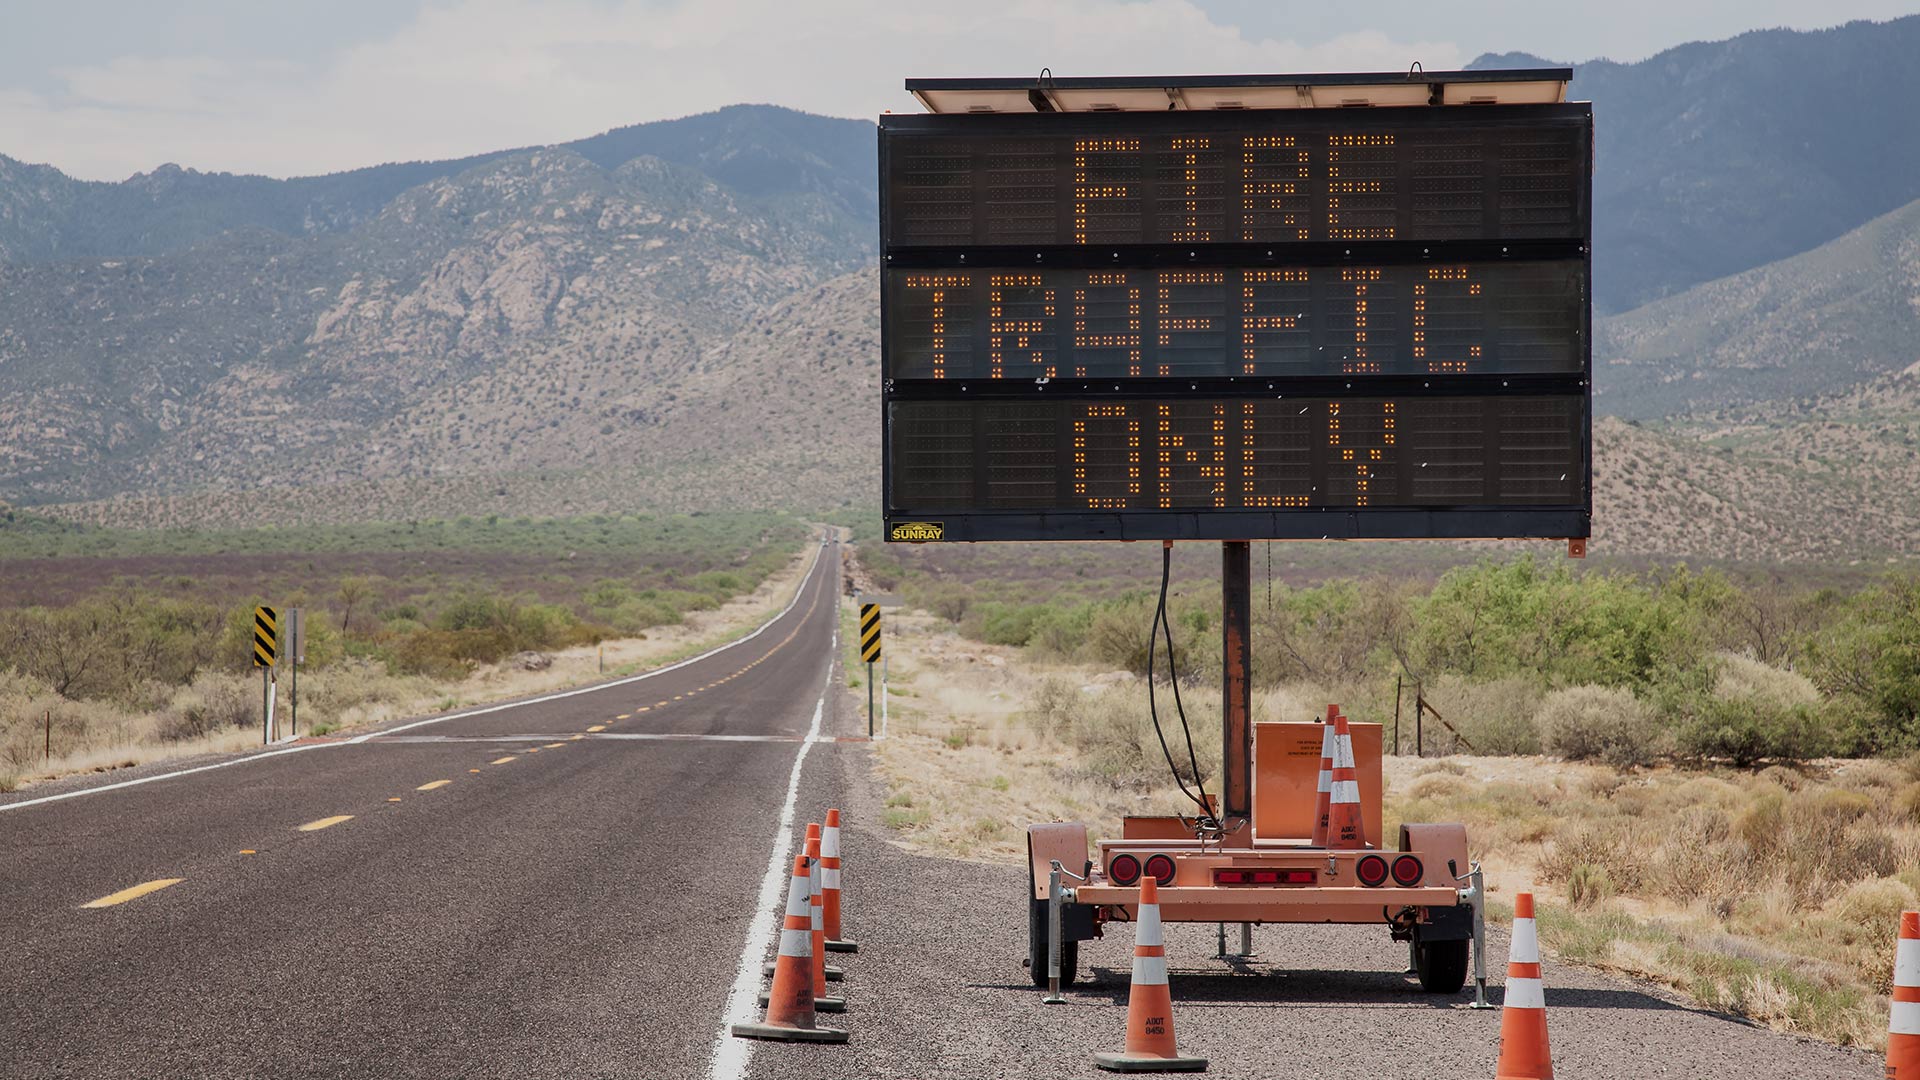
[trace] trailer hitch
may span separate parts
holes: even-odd
[[[1065,886],[1064,879],[1069,877],[1080,883],[1088,882],[1092,867],[1087,867],[1084,875],[1066,871],[1059,860],[1050,860],[1048,912],[1049,928],[1048,953],[1048,994],[1041,1000],[1046,1004],[1063,1004],[1067,1002],[1060,994],[1062,937],[1063,932],[1062,919],[1063,904],[1074,900],[1073,890]]]
[[[1486,998],[1485,933],[1484,911],[1485,891],[1484,876],[1481,865],[1476,861],[1470,861],[1469,873],[1460,875],[1455,860],[1448,859],[1448,868],[1455,881],[1469,881],[1468,887],[1459,891],[1460,899],[1470,905],[1472,912],[1472,931],[1474,975],[1476,985],[1475,1000],[1469,1007],[1478,1010],[1495,1008]]]

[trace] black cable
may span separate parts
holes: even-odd
[[[1170,578],[1171,545],[1163,547],[1163,570],[1154,622],[1149,635],[1148,687],[1150,716],[1170,772],[1181,792],[1199,807],[1202,820],[1218,826],[1218,820],[1208,801],[1195,756],[1193,742],[1179,694],[1176,661],[1166,608],[1166,602]],[[1166,638],[1169,656],[1169,675],[1174,691],[1176,706],[1188,744],[1189,757],[1199,794],[1190,791],[1178,771],[1158,716],[1154,684],[1157,640],[1163,632]]]

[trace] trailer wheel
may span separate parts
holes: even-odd
[[[1427,941],[1416,940],[1414,951],[1415,968],[1422,989],[1426,992],[1448,994],[1460,992],[1467,978],[1470,942],[1466,940],[1449,940]]]
[[[1034,986],[1042,988],[1048,987],[1048,949],[1049,931],[1048,902],[1039,900],[1030,900],[1030,972]],[[1079,942],[1075,940],[1064,940],[1061,949],[1061,987],[1067,987],[1075,983]]]

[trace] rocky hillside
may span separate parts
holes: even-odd
[[[1604,412],[1629,417],[1649,417],[1696,410],[1742,409],[1776,413],[1819,397],[1842,394],[1920,362],[1920,204],[1919,200],[1805,254],[1696,287],[1614,318],[1596,321],[1596,402]]]
[[[1920,15],[1880,23],[1858,22],[1822,31],[1759,30],[1724,41],[1687,43],[1631,65],[1593,59],[1576,65],[1573,96],[1594,102],[1596,129],[1595,216],[1596,302],[1602,313],[1623,311],[1687,288],[1809,250],[1920,197],[1920,135],[1909,103],[1920,96],[1920,68],[1910,61],[1920,48]],[[1534,67],[1550,62],[1523,54],[1481,56],[1476,67]]]
[[[640,464],[646,447],[686,443],[661,438],[661,419],[727,343],[785,299],[871,261],[871,192],[856,179],[857,152],[813,162],[805,148],[820,123],[861,131],[871,159],[872,126],[760,108],[716,113],[701,132],[674,121],[679,140],[664,147],[694,165],[643,155],[603,165],[655,140],[636,128],[577,145],[503,155],[407,189],[354,227],[294,235],[247,223],[169,254],[0,263],[0,493],[19,502],[69,502],[136,490],[146,496],[574,470],[611,461]],[[793,122],[785,143],[759,129]]]

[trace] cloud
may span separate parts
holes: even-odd
[[[341,49],[319,64],[198,56],[127,57],[57,72],[61,92],[0,91],[0,153],[53,164],[85,178],[117,179],[168,160],[203,168],[297,176],[389,161],[456,156],[509,146],[560,142],[626,124],[694,113],[737,102],[770,102],[830,115],[863,116],[915,107],[899,87],[908,75],[1030,75],[1049,65],[1055,74],[1229,73],[1363,69],[1400,71],[1418,58],[1431,70],[1458,66],[1466,57],[1450,42],[1402,42],[1369,30],[1310,45],[1253,37],[1211,19],[1189,0],[985,0],[937,5],[910,0],[883,5],[847,0],[443,0],[389,36]]]

